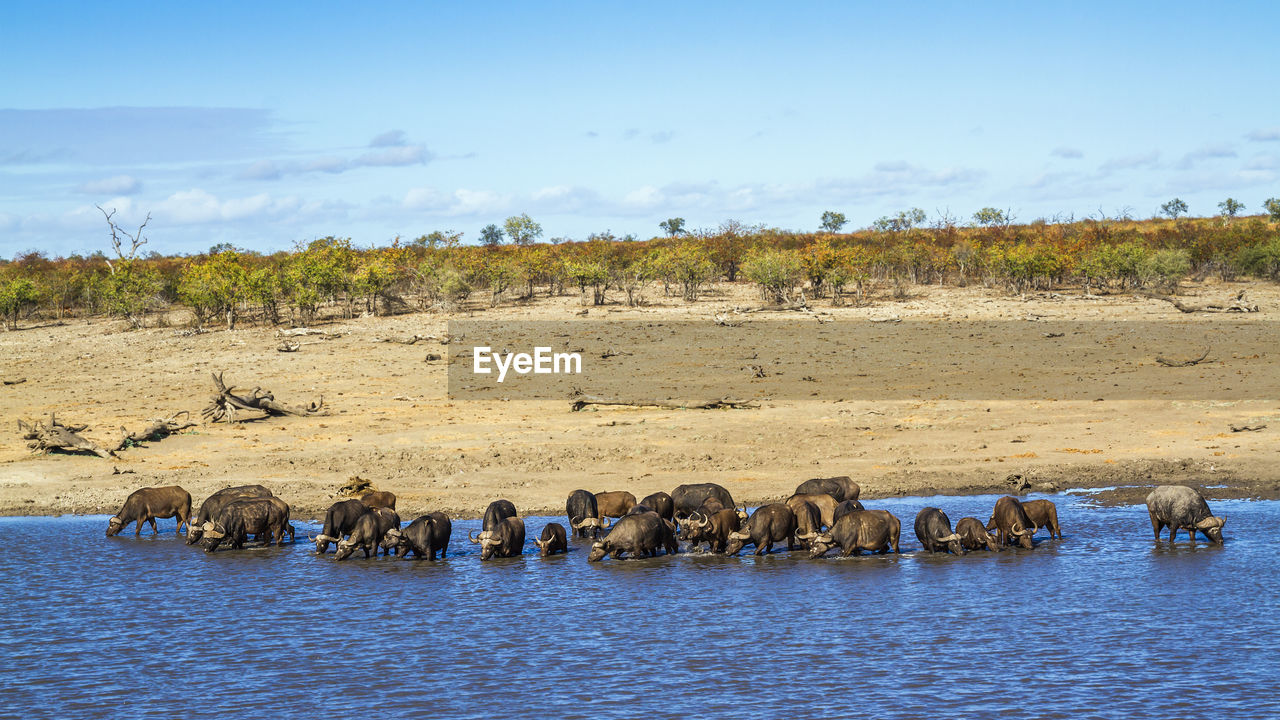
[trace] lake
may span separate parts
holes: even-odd
[[[1097,507],[1085,493],[1055,495],[1065,539],[1038,534],[1036,549],[952,556],[923,554],[911,528],[917,510],[933,504],[951,517],[988,517],[996,496],[901,498],[866,502],[894,513],[903,521],[902,554],[810,560],[804,552],[729,557],[694,554],[587,564],[585,541],[574,541],[569,555],[540,559],[531,541],[551,518],[526,518],[530,543],[523,557],[481,563],[466,535],[479,521],[455,521],[449,556],[443,561],[317,557],[303,535],[319,526],[300,522],[297,545],[206,554],[173,534],[174,520],[161,520],[162,535],[104,537],[106,516],[0,518],[0,596],[5,610],[0,627],[0,715],[15,717],[243,717],[328,718],[348,715],[474,717],[869,717],[1185,717],[1268,718],[1280,717],[1277,584],[1280,558],[1269,535],[1280,519],[1280,501],[1216,501],[1210,508],[1227,518],[1225,546],[1154,543],[1145,507]]]

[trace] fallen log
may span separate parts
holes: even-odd
[[[210,404],[202,410],[202,416],[209,422],[216,422],[225,418],[230,422],[236,422],[236,412],[243,410],[255,410],[263,412],[269,416],[289,415],[302,416],[313,414],[320,411],[323,406],[323,397],[301,408],[288,406],[275,400],[273,394],[258,387],[254,388],[249,395],[238,395],[232,392],[235,387],[227,387],[223,380],[223,373],[215,373],[213,377],[217,394],[211,397]]]
[[[1186,313],[1206,312],[1227,313],[1250,313],[1259,311],[1259,305],[1248,303],[1245,299],[1246,291],[1240,291],[1232,300],[1211,302],[1199,305],[1186,303],[1175,297],[1164,295],[1154,295],[1150,296],[1170,303],[1181,312]]]
[[[1257,425],[1229,425],[1231,432],[1235,433],[1242,432],[1246,432],[1259,431],[1267,427],[1266,423]]]
[[[129,433],[124,426],[120,428],[122,436],[113,452],[118,452],[130,447],[136,446],[148,441],[157,441],[185,429],[196,426],[196,423],[189,421],[189,412],[182,411],[169,418],[151,420],[149,425],[139,432]]]
[[[1185,367],[1197,365],[1205,360],[1209,354],[1210,348],[1206,347],[1202,355],[1196,358],[1179,360],[1166,358],[1162,356],[1156,356],[1156,362],[1167,367]]]
[[[5,386],[12,385],[21,384],[27,381],[27,377],[22,377],[20,378],[4,379],[1,381]]]
[[[35,451],[48,453],[58,451],[71,453],[86,452],[106,458],[115,456],[112,451],[104,449],[78,434],[88,429],[88,425],[66,425],[57,420],[55,414],[51,413],[47,424],[42,421],[27,422],[18,419],[18,426],[23,438],[28,441],[28,447]]]
[[[598,396],[578,393],[571,398],[570,409],[575,412],[591,405],[615,406],[652,407],[667,409],[746,409],[758,407],[749,401],[743,401],[730,398],[716,398],[700,401],[688,401],[649,399],[623,399]]]
[[[307,328],[295,328],[291,329],[283,329],[275,331],[278,337],[293,337],[314,335],[322,337],[326,339],[334,339],[343,337],[343,333]]]

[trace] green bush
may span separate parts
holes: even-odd
[[[757,249],[748,254],[741,267],[742,274],[750,281],[758,285],[765,300],[779,303],[790,302],[794,291],[804,276],[804,265],[801,258],[794,250]]]

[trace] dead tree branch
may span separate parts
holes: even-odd
[[[570,409],[575,412],[592,405],[646,407],[654,407],[666,409],[746,409],[758,407],[749,401],[743,401],[730,398],[716,398],[700,401],[686,401],[651,399],[623,399],[606,397],[577,393],[571,399]]]
[[[217,394],[211,397],[210,403],[201,412],[207,422],[216,422],[225,418],[230,422],[236,422],[236,412],[244,410],[258,410],[269,416],[289,415],[296,416],[305,416],[319,412],[323,406],[323,398],[300,408],[291,407],[275,401],[273,394],[256,387],[247,395],[238,395],[233,393],[234,387],[227,387],[223,380],[223,373],[215,373],[213,377]]]
[[[105,458],[111,457],[115,454],[78,435],[87,429],[88,425],[66,425],[57,420],[55,414],[51,413],[47,424],[42,421],[27,422],[22,420],[18,420],[18,427],[24,439],[29,441],[28,446],[33,450],[45,453],[59,451],[71,453],[86,452]]]
[[[1204,304],[1192,304],[1184,303],[1177,298],[1170,296],[1150,296],[1170,303],[1181,312],[1186,313],[1206,312],[1227,313],[1250,313],[1259,311],[1259,305],[1248,303],[1245,297],[1246,291],[1240,291],[1233,299],[1226,301],[1211,302]]]
[[[180,431],[198,425],[189,421],[190,412],[182,411],[169,418],[151,420],[149,425],[140,432],[128,433],[124,427],[120,428],[122,436],[113,452],[118,452],[130,447],[139,445],[144,442],[161,440]]]

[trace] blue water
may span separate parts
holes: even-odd
[[[7,717],[408,717],[781,717],[958,718],[986,715],[1049,718],[1280,718],[1275,673],[1280,668],[1277,555],[1271,538],[1280,514],[1278,502],[1219,501],[1210,506],[1228,519],[1225,546],[1154,543],[1144,507],[1094,507],[1086,497],[1056,495],[1065,540],[1038,539],[1036,549],[951,556],[922,554],[910,528],[917,510],[928,505],[986,520],[996,497],[910,498],[867,502],[902,518],[902,555],[810,560],[804,553],[727,557],[696,554],[588,564],[581,540],[567,556],[539,559],[531,542],[524,557],[482,563],[466,536],[476,521],[457,521],[445,561],[316,557],[308,544],[207,554],[183,543],[166,520],[159,536],[105,538],[105,516],[0,518],[0,679],[0,714]],[[527,518],[530,539],[549,521],[565,518]]]

